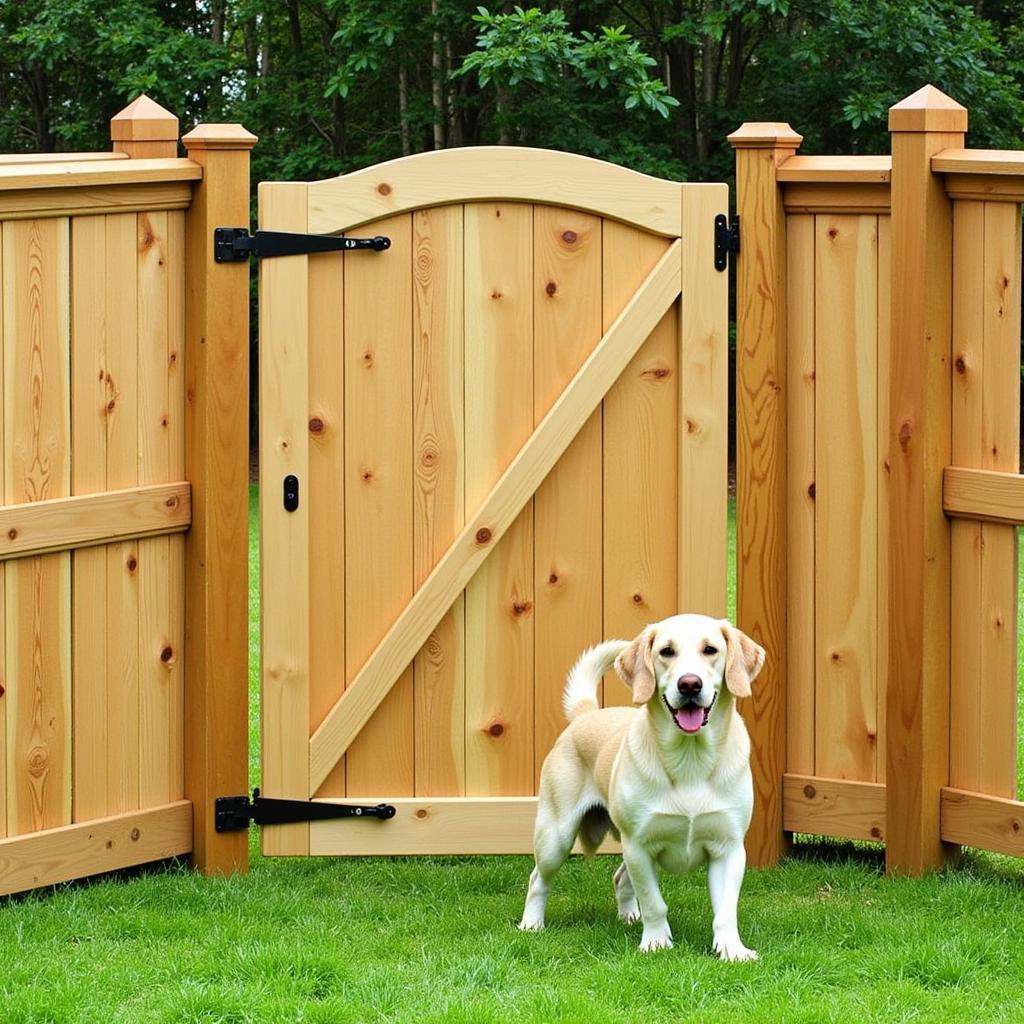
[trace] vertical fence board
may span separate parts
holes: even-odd
[[[877,219],[877,374],[876,397],[877,404],[876,435],[877,517],[876,524],[877,542],[875,598],[876,602],[876,712],[877,734],[876,781],[884,782],[887,774],[886,741],[886,703],[889,673],[887,643],[889,623],[889,591],[888,584],[889,562],[889,390],[891,355],[891,224],[889,216],[879,215]]]
[[[787,371],[789,398],[787,425],[787,618],[787,648],[790,653],[786,709],[787,718],[786,771],[813,776],[815,769],[815,468],[815,217],[811,215],[790,215],[787,224],[787,294],[788,336]]]
[[[466,300],[466,508],[474,510],[532,432],[534,421],[532,230],[533,210],[529,205],[480,203],[465,206]],[[531,498],[466,589],[466,791],[468,795],[526,795],[534,793],[533,696],[534,626],[533,502]]]
[[[140,707],[139,792],[141,808],[170,802],[177,789],[174,717],[179,695],[171,671],[180,646],[173,632],[173,610],[181,596],[172,586],[171,538],[157,537],[138,541],[140,606],[138,643]],[[139,483],[172,482],[170,378],[174,367],[170,358],[175,346],[170,334],[175,322],[171,309],[180,294],[179,281],[184,266],[172,260],[169,213],[162,211],[137,215],[138,279]]]
[[[309,576],[309,725],[311,734],[344,689],[346,656],[345,587],[345,535],[344,508],[346,478],[344,404],[344,284],[345,260],[341,254],[331,253],[309,257],[308,485],[304,499],[308,502],[310,539],[316,545]],[[342,796],[346,794],[345,761],[343,757],[318,789],[316,796]]]
[[[816,408],[815,415],[815,571],[820,582],[815,595],[816,677],[815,722],[815,771],[825,777],[874,781],[876,776],[877,736],[875,675],[877,643],[876,561],[877,467],[877,305],[876,218],[871,216],[821,215],[816,218],[815,263]]]
[[[544,757],[565,725],[561,699],[567,672],[580,651],[602,639],[602,424],[600,409],[596,410],[539,489],[535,498],[535,542],[536,646],[534,666],[535,694],[535,769],[537,780]],[[534,222],[535,339],[534,420],[539,423],[602,335],[602,226],[600,218],[556,208],[536,206]]]
[[[716,215],[728,213],[728,187],[720,184],[686,184],[681,187],[683,247],[677,389],[679,404],[679,473],[677,522],[679,567],[677,609],[717,616],[727,615],[728,397],[728,272],[708,271],[708,252],[713,252]]]
[[[411,263],[412,259],[411,214],[377,222],[372,231],[392,238],[387,254],[355,253],[345,258],[345,388],[346,502],[345,535],[351,542],[346,552],[346,675],[351,680],[413,593],[413,476]],[[347,762],[347,790],[349,794],[413,795],[414,783],[414,733],[413,670],[409,667],[349,748]]]
[[[464,225],[461,205],[419,211],[413,215],[413,309],[414,495],[415,504],[414,535],[415,585],[419,587],[465,522],[463,261]],[[433,631],[414,661],[415,723],[415,794],[454,797],[465,793],[465,598],[461,594]]]
[[[7,693],[9,685],[6,654],[6,564],[0,561],[0,839],[7,835],[8,736],[8,702]],[[6,227],[0,221],[0,401],[6,402],[5,378],[6,348],[10,343],[6,336],[4,311],[8,300],[6,296],[6,277],[4,271],[4,249],[3,234]],[[5,415],[0,410],[0,500],[6,501],[6,458]]]
[[[70,453],[69,224],[66,218],[9,222],[3,227],[4,353],[4,503],[13,504],[66,496],[70,492]],[[70,555],[58,554],[20,559],[6,566],[5,585],[7,684],[8,701],[7,832],[13,836],[69,823],[71,814]]]
[[[107,545],[107,624],[108,680],[107,703],[108,725],[107,750],[108,809],[110,814],[139,808],[140,713],[139,630],[140,621],[139,542],[134,540]],[[107,405],[107,488],[114,489],[136,486],[139,481],[139,360],[137,305],[137,215],[119,214],[106,217],[106,360],[110,394]]]
[[[295,256],[264,261],[260,267],[260,400],[262,659],[262,789],[268,796],[306,799],[309,795],[308,737],[309,719],[309,613],[310,535],[308,491],[308,445],[307,398],[308,390],[309,257]],[[260,227],[303,233],[306,226],[307,197],[305,184],[265,184],[260,187]],[[309,824],[295,824],[262,830],[264,853],[303,855],[309,851]],[[293,512],[283,510],[283,479],[289,474],[299,479],[299,505]]]
[[[72,492],[78,494],[106,491],[107,405],[111,398],[106,365],[107,296],[106,217],[78,217],[71,221],[72,258],[71,262],[72,326]],[[72,555],[72,675],[74,694],[72,705],[73,795],[73,820],[81,822],[108,814],[107,751],[108,747],[107,700],[107,554],[105,546],[74,551]]]
[[[604,500],[604,636],[631,639],[647,624],[675,612],[677,599],[677,493],[678,447],[676,432],[678,413],[676,377],[678,346],[677,310],[672,308],[659,323],[604,400]],[[665,241],[607,219],[604,224],[603,267],[603,330],[608,328],[668,246]],[[606,706],[630,704],[630,692],[617,680],[604,684],[603,701]]]

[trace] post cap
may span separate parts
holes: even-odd
[[[742,126],[728,136],[728,140],[734,148],[797,149],[803,140],[803,136],[793,130],[788,123],[770,122],[745,122]]]
[[[929,84],[889,108],[888,125],[890,132],[966,132],[968,124],[968,112],[966,108],[933,86]]]
[[[110,139],[115,142],[136,141],[178,141],[179,119],[147,96],[143,94],[110,119]]]
[[[251,150],[258,140],[257,136],[249,132],[240,124],[230,123],[226,124],[199,124],[181,139],[188,150]]]

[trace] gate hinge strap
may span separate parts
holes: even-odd
[[[235,228],[220,227],[214,230],[214,258],[216,262],[231,262],[246,261],[251,255],[262,258],[339,251],[362,250],[383,251],[390,248],[391,240],[385,236],[375,236],[371,238],[352,238],[343,236],[310,234],[258,230],[252,234],[245,227]]]
[[[215,799],[215,828],[216,832],[243,831],[252,823],[259,825],[274,825],[300,823],[309,821],[357,817],[369,817],[387,820],[395,817],[396,811],[394,805],[380,804],[371,806],[342,804],[262,797],[256,788],[251,799],[246,795],[221,797]]]
[[[714,255],[714,266],[716,270],[723,271],[727,268],[729,253],[740,253],[740,217],[735,215],[730,226],[728,218],[724,213],[715,216]]]

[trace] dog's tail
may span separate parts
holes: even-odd
[[[569,722],[581,714],[598,709],[597,688],[603,676],[612,666],[617,656],[629,646],[629,642],[621,640],[609,640],[588,649],[582,654],[569,672],[563,696],[563,710]]]

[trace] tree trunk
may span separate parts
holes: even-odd
[[[438,12],[438,0],[431,0],[431,13],[435,21],[435,26],[432,37],[432,82],[433,134],[433,149],[438,150],[445,148],[445,135],[446,115],[444,103],[442,44],[441,33],[436,29],[436,20]]]
[[[399,70],[399,103],[401,143],[403,156],[408,156],[411,152],[410,135],[407,110],[408,104],[408,84],[406,66],[402,63]]]

